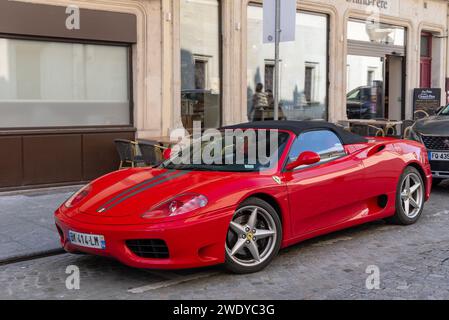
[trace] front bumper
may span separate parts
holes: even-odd
[[[129,266],[139,268],[164,269],[177,269],[201,267],[223,263],[225,258],[225,241],[228,227],[233,215],[233,210],[225,210],[212,215],[207,215],[207,218],[195,217],[188,219],[155,224],[129,225],[109,225],[89,224],[72,219],[57,211],[55,215],[55,222],[59,232],[62,247],[68,252],[81,252],[114,258]],[[169,252],[169,258],[142,258],[131,251],[126,244],[126,240],[136,240],[138,239],[159,239],[166,242]],[[107,246],[104,250],[81,247],[73,244],[67,239],[69,230],[81,233],[103,235]]]
[[[432,171],[432,174],[433,178],[442,179],[449,179],[449,171],[445,172],[437,171]]]

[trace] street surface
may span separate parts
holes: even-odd
[[[15,258],[53,250],[60,248],[59,237],[55,231],[55,227],[53,215],[56,208],[81,187],[79,186],[70,186],[61,188],[34,190],[0,193],[0,262],[6,260]]]
[[[423,216],[417,224],[406,227],[390,225],[380,221],[310,240],[283,250],[268,268],[256,274],[246,275],[231,275],[220,267],[176,272],[138,270],[126,267],[115,261],[94,256],[65,254],[0,266],[0,299],[257,299],[449,299],[449,183],[435,188],[430,201],[426,205]],[[67,290],[66,279],[72,274],[66,274],[67,266],[77,266],[80,272],[79,289]],[[377,283],[372,279],[373,269],[378,271],[378,289],[367,289]]]

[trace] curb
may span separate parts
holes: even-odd
[[[20,262],[32,260],[58,255],[66,253],[64,249],[60,248],[56,249],[54,249],[37,252],[33,252],[33,253],[15,256],[1,260],[0,261],[0,266],[17,263]]]
[[[83,184],[79,184],[75,185],[51,187],[29,189],[21,189],[5,191],[0,191],[0,197],[13,196],[21,195],[30,196],[49,195],[54,194],[65,193],[69,193],[69,192],[73,193],[80,189],[80,188],[84,186]]]

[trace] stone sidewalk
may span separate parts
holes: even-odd
[[[58,188],[32,190],[0,193],[0,262],[13,259],[49,252],[60,249],[59,241],[59,237],[54,225],[53,214],[56,208],[74,192],[80,188],[80,186],[71,186]]]

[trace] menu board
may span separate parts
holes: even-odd
[[[441,88],[414,88],[413,102],[414,112],[419,111],[417,110],[422,110],[426,112],[430,115],[434,115],[441,106]]]

